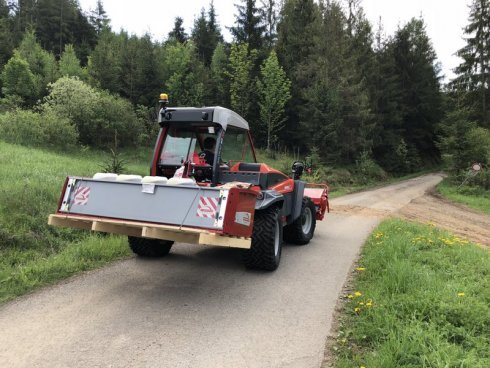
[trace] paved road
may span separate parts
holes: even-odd
[[[428,175],[388,187],[339,198],[332,203],[334,212],[318,225],[314,241],[305,247],[285,246],[280,269],[272,274],[245,270],[241,263],[239,251],[186,245],[175,246],[170,256],[162,260],[143,260],[134,258],[72,279],[66,282],[19,299],[0,308],[0,367],[232,367],[236,368],[247,367],[319,367],[323,357],[324,345],[330,326],[335,304],[344,282],[364,241],[381,217],[347,213],[335,214],[335,208],[365,207],[392,212],[424,193],[441,179],[439,175]]]

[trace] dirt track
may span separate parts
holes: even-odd
[[[287,367],[319,367],[323,359],[324,344],[329,330],[338,296],[363,243],[373,228],[386,215],[391,215],[405,207],[408,214],[421,212],[416,201],[441,180],[441,175],[427,175],[386,187],[347,196],[332,201],[333,213],[323,222],[318,224],[316,235],[310,245],[303,247],[285,246],[280,269],[273,273],[247,271],[242,267],[240,251],[215,248],[206,248],[182,244],[176,245],[169,257],[162,260],[145,260],[134,258],[69,280],[53,287],[44,289],[0,307],[0,367],[235,367]],[[426,220],[437,221],[432,215]]]
[[[434,189],[430,189],[424,194],[411,200],[409,203],[395,211],[393,211],[390,203],[392,196],[390,192],[394,189],[393,185],[388,187],[366,192],[351,195],[338,199],[334,208],[335,213],[347,214],[371,217],[400,217],[412,221],[423,223],[432,223],[439,227],[447,230],[461,237],[468,239],[486,247],[490,247],[490,216],[476,210],[471,209],[466,206],[448,201],[440,196]],[[357,203],[360,197],[373,192],[376,192],[380,202],[363,205],[357,205],[351,203]],[[411,181],[408,181],[395,185],[395,187],[404,186]],[[398,204],[398,197],[394,200]],[[418,181],[420,178],[413,179]]]

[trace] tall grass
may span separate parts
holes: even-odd
[[[351,292],[347,294],[337,345],[337,367],[474,367],[490,367],[490,253],[466,241],[427,225],[416,225],[397,220],[389,220],[380,225],[364,247]]]
[[[459,189],[459,185],[453,184],[447,179],[446,179],[437,186],[437,190],[445,197],[455,202],[461,203],[473,208],[484,212],[490,214],[490,191],[477,186],[463,186]]]
[[[65,177],[71,175],[90,176],[100,170],[100,166],[107,157],[105,153],[86,150],[64,154],[18,146],[0,142],[0,302],[36,287],[70,275],[77,271],[95,267],[103,263],[127,254],[127,246],[121,238],[102,237],[78,230],[55,228],[47,225],[47,216],[55,211]],[[149,160],[134,159],[130,154],[127,158],[129,172],[144,175],[148,173]],[[96,243],[100,249],[96,251]]]

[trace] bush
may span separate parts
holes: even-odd
[[[363,152],[358,160],[356,160],[356,171],[359,179],[362,184],[366,184],[372,181],[386,180],[388,176],[384,170],[371,158],[367,152]]]
[[[52,111],[73,121],[79,132],[80,143],[101,148],[111,146],[116,130],[118,137],[120,146],[137,146],[143,131],[143,126],[136,116],[130,103],[124,99],[110,95],[108,92],[98,90],[91,87],[77,78],[73,77],[64,77],[49,86],[49,93],[41,107],[43,111]]]
[[[76,129],[69,119],[61,117],[52,111],[48,111],[40,113],[19,109],[0,115],[0,137],[5,141],[11,143],[29,146],[48,147],[59,149],[63,149],[75,145],[78,138],[78,134]]]

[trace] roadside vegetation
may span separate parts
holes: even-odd
[[[68,175],[90,175],[101,170],[100,166],[106,158],[103,153],[90,151],[74,151],[69,154],[30,148],[0,142],[0,217],[0,302],[4,301],[33,289],[67,277],[77,272],[98,267],[108,262],[130,255],[124,238],[90,235],[86,232],[70,229],[53,228],[47,225],[47,216],[55,211],[64,180]],[[128,171],[143,174],[148,172],[148,162],[140,162],[127,158]]]
[[[445,180],[436,187],[439,193],[448,199],[455,202],[464,204],[470,207],[481,211],[490,214],[490,189],[487,190],[479,186],[472,186],[466,185],[461,187],[458,185],[447,180]]]
[[[333,348],[337,367],[387,367],[490,367],[490,251],[444,231],[439,230],[430,224],[420,225],[394,219],[383,222],[373,233],[364,247],[349,291],[344,297],[345,301],[341,315],[337,339]]]

